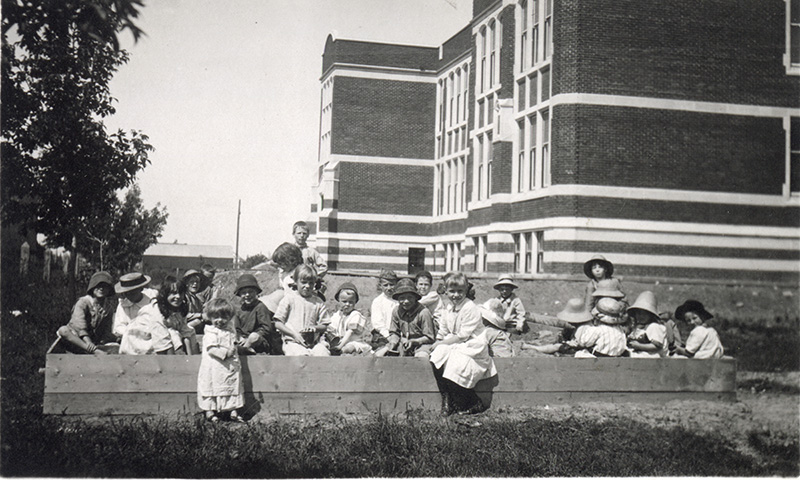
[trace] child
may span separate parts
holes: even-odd
[[[398,282],[392,298],[399,303],[393,312],[390,326],[389,351],[397,351],[400,356],[411,356],[427,358],[430,354],[430,346],[433,342],[436,335],[431,312],[419,302],[421,296],[417,291],[415,284],[411,279],[403,279]]]
[[[587,302],[587,308],[591,309],[598,300],[602,298],[612,298],[618,300],[627,305],[625,300],[626,294],[619,289],[619,282],[615,279],[604,279],[597,282],[597,288],[592,293],[593,302]]]
[[[693,300],[687,300],[684,304],[678,307],[675,312],[676,319],[682,319],[694,327],[690,333],[687,339],[685,348],[681,347],[676,347],[676,354],[683,355],[697,359],[714,359],[721,358],[725,353],[718,334],[715,329],[707,326],[706,322],[714,317],[704,307],[699,301]]]
[[[329,342],[332,353],[339,352],[343,354],[359,354],[364,355],[369,354],[372,350],[368,342],[371,341],[371,329],[367,320],[355,307],[359,300],[358,290],[351,282],[346,282],[339,287],[334,297],[339,303],[339,308],[331,317],[331,321],[328,327],[328,333],[333,339]]]
[[[671,318],[672,316],[671,312],[661,312],[659,315],[660,321],[666,328],[667,339],[669,354],[671,355],[675,354],[677,347],[684,347],[680,331],[675,321]]]
[[[306,222],[302,221],[298,221],[293,226],[293,236],[297,247],[301,250],[304,263],[315,268],[320,279],[326,274],[328,267],[320,253],[314,248],[307,245],[307,241],[309,234],[309,228]]]
[[[189,306],[186,300],[186,288],[183,282],[179,282],[173,277],[167,277],[163,283],[155,300],[148,312],[155,317],[155,321],[164,325],[168,328],[175,353],[187,354],[199,354],[197,341],[196,332],[187,322],[187,314]]]
[[[594,326],[587,335],[583,335],[578,346],[586,348],[591,354],[579,356],[600,357],[613,357],[626,356],[627,352],[626,334],[623,328],[625,308],[623,302],[610,298],[600,298],[592,311],[594,318]],[[580,354],[576,353],[576,358]]]
[[[240,354],[254,354],[259,353],[268,354],[273,351],[272,344],[275,332],[271,313],[263,303],[258,301],[258,294],[262,291],[255,277],[250,274],[243,274],[237,279],[235,295],[241,298],[241,305],[236,311],[236,318],[235,327],[238,335],[237,344]]]
[[[649,291],[644,291],[637,298],[633,305],[627,309],[628,314],[632,317],[636,327],[628,342],[631,352],[631,357],[644,358],[652,358],[667,357],[668,349],[666,327],[659,322],[657,303],[655,295]]]
[[[202,334],[206,323],[203,318],[203,300],[197,295],[200,291],[202,283],[201,273],[193,269],[186,271],[181,281],[185,294],[185,298],[187,305],[186,321],[189,326],[194,329],[197,334]]]
[[[127,329],[129,324],[138,316],[140,310],[146,306],[151,302],[152,297],[144,293],[144,289],[150,282],[151,278],[138,272],[134,272],[122,275],[114,287],[115,292],[122,297],[119,302],[114,316],[113,327],[113,333],[120,340]]]
[[[229,412],[231,421],[243,423],[244,419],[239,414],[238,409],[244,407],[244,391],[241,376],[241,368],[236,345],[236,334],[232,320],[235,314],[233,306],[226,299],[214,298],[204,308],[204,314],[211,320],[205,331],[203,338],[202,356],[198,376],[198,407],[205,411],[205,418],[215,423],[219,421],[218,413]]]
[[[468,281],[466,276],[459,272],[450,272],[445,277],[446,294],[450,301],[436,337],[436,341],[432,344],[430,359],[437,384],[442,395],[442,415],[446,416],[456,412],[472,414],[484,411],[487,407],[476,393],[474,389],[479,380],[497,375],[497,371],[489,351],[480,309],[467,297]]]
[[[186,351],[194,353],[192,344],[196,344],[195,331],[186,325],[182,312],[186,311],[186,306],[183,300],[183,285],[174,276],[166,276],[157,294],[150,304],[141,309],[138,316],[131,322],[122,337],[120,348],[120,353],[137,355],[152,354],[175,354],[176,350],[182,348]],[[181,333],[188,339],[188,349],[183,339]],[[173,313],[177,316],[171,321],[167,320]]]
[[[596,255],[585,263],[583,269],[585,274],[590,280],[587,286],[586,293],[585,302],[589,309],[593,308],[598,298],[599,297],[592,294],[599,288],[598,283],[604,280],[608,280],[606,284],[608,290],[616,290],[621,292],[622,288],[620,280],[613,277],[614,267],[612,263],[600,255]],[[622,298],[625,298],[623,293]]]
[[[107,352],[97,348],[98,344],[110,343],[116,341],[112,331],[113,327],[113,315],[115,308],[112,296],[112,288],[113,280],[110,274],[102,270],[92,275],[87,290],[87,294],[79,298],[73,307],[68,324],[59,328],[56,334],[61,338],[66,340],[68,349],[77,353],[98,354],[104,354]]]
[[[517,333],[522,333],[525,326],[525,309],[521,300],[512,292],[518,288],[510,275],[505,274],[500,276],[493,288],[499,292],[499,298],[505,309],[504,319],[507,325],[516,329]]]
[[[216,272],[216,270],[213,265],[207,263],[201,266],[201,290],[196,294],[203,304],[205,304],[213,298],[216,298],[219,294],[219,287],[213,283]]]
[[[297,288],[297,294],[288,293],[284,295],[279,304],[273,317],[276,329],[282,334],[284,354],[288,356],[329,356],[330,352],[323,334],[327,329],[329,321],[329,315],[324,303],[315,293],[314,287],[318,278],[314,269],[306,265],[300,265],[294,271],[293,278]]]
[[[489,353],[493,357],[514,357],[515,355],[509,334],[506,331],[506,322],[504,318],[506,309],[499,298],[492,298],[480,306],[481,313],[488,343]]]
[[[435,325],[438,325],[438,320],[441,316],[442,302],[439,292],[432,290],[433,278],[430,272],[426,271],[421,271],[416,274],[414,281],[417,291],[421,296],[419,302],[425,306],[430,311],[434,318]]]
[[[542,345],[536,345],[527,343],[523,343],[522,350],[532,350],[536,352],[547,354],[573,354],[579,349],[578,345],[589,343],[589,339],[591,334],[593,316],[591,312],[587,309],[583,299],[579,298],[571,298],[566,304],[563,310],[557,314],[557,320],[570,325],[570,329],[565,328],[561,335],[561,341],[552,344]]]
[[[399,279],[393,270],[382,269],[378,279],[378,287],[381,294],[372,301],[370,312],[370,318],[373,329],[373,349],[377,350],[388,342],[391,320],[394,309],[398,303],[393,299],[394,289]]]

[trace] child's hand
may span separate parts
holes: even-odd
[[[403,342],[403,346],[404,350],[408,350],[413,348],[417,342],[413,339],[404,339]]]

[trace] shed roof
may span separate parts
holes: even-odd
[[[153,256],[182,257],[197,257],[231,259],[235,256],[233,250],[230,246],[224,245],[197,245],[174,243],[157,243],[148,248],[144,253],[144,257]]]

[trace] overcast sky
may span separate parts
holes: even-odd
[[[127,33],[122,45],[130,52],[130,62],[120,68],[111,84],[111,94],[118,100],[116,114],[105,121],[109,129],[138,129],[147,134],[156,150],[150,156],[152,163],[138,177],[146,207],[150,208],[158,202],[167,207],[170,218],[160,241],[235,246],[237,200],[242,199],[240,257],[262,252],[268,256],[277,245],[291,238],[291,223],[308,216],[318,145],[321,57],[328,33],[338,38],[437,46],[461,29],[470,20],[472,0],[150,0],[142,11],[138,24],[148,35],[134,45]]]

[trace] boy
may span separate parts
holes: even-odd
[[[493,288],[499,292],[498,297],[505,309],[504,319],[507,325],[515,328],[518,333],[522,333],[525,326],[525,309],[521,300],[512,292],[519,287],[513,281],[511,275],[501,275]]]
[[[320,334],[326,332],[330,319],[325,304],[315,293],[315,285],[318,278],[314,268],[306,265],[300,265],[293,271],[293,276],[297,289],[297,295],[289,293],[284,295],[277,307],[273,317],[276,329],[282,334],[283,342],[283,351],[286,356],[330,356],[328,345]]]
[[[317,276],[321,279],[326,274],[328,267],[324,259],[316,249],[307,245],[307,240],[309,236],[309,228],[306,222],[302,221],[298,221],[293,226],[293,236],[297,247],[301,250],[304,263],[309,266],[314,267],[317,272]]]
[[[397,284],[393,297],[398,303],[392,314],[390,326],[389,345],[390,351],[399,351],[399,356],[411,356],[427,358],[430,352],[430,346],[433,342],[436,334],[431,313],[426,307],[419,302],[421,298],[413,281],[409,279],[402,279]]]
[[[237,346],[240,354],[268,354],[272,352],[271,341],[275,332],[272,319],[272,315],[264,304],[258,300],[258,296],[262,291],[255,277],[250,274],[243,274],[237,280],[235,295],[241,298],[241,306],[237,309],[235,319],[235,327],[237,334]]]

